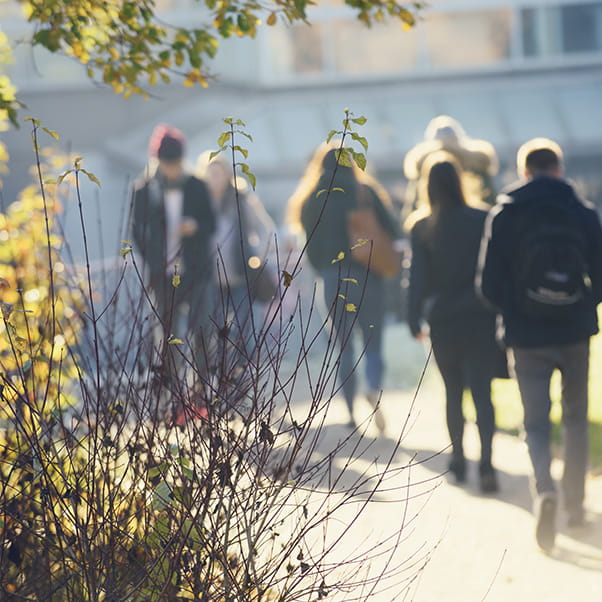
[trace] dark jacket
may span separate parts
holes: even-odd
[[[525,348],[571,344],[586,340],[598,331],[596,306],[602,299],[602,230],[597,212],[591,205],[581,200],[568,182],[555,178],[542,176],[512,189],[498,197],[498,205],[492,209],[488,217],[481,248],[476,284],[481,296],[496,308],[502,315],[504,328],[501,334],[507,346]],[[568,312],[566,319],[561,320],[528,316],[519,311],[513,286],[512,269],[516,247],[518,243],[518,224],[527,210],[532,211],[543,198],[567,203],[582,225],[591,285],[589,293]]]
[[[322,178],[318,186],[303,206],[301,213],[301,223],[308,238],[307,251],[308,258],[311,264],[317,271],[321,271],[331,266],[333,260],[337,258],[340,252],[345,253],[344,264],[348,262],[355,263],[350,258],[349,250],[353,243],[349,240],[347,228],[347,213],[358,206],[357,193],[357,182],[353,180],[345,181],[335,179],[332,190],[327,194],[331,181],[331,174]],[[383,229],[391,235],[393,239],[400,238],[399,229],[390,212],[385,206],[376,192],[369,186],[365,186],[375,213]],[[345,170],[338,168],[341,172]]]
[[[134,242],[150,272],[151,284],[164,279],[166,268],[166,219],[164,201],[164,188],[160,177],[155,176],[141,181],[135,185],[133,195],[133,222],[132,226]],[[182,183],[183,195],[182,216],[194,219],[198,228],[194,235],[182,238],[182,257],[180,271],[188,281],[205,281],[211,276],[213,269],[211,257],[211,238],[215,230],[215,219],[211,204],[208,190],[204,182],[192,176],[185,176]]]
[[[474,280],[480,243],[487,211],[463,205],[445,209],[436,216],[430,215],[416,222],[411,231],[412,255],[408,304],[408,324],[414,336],[420,332],[422,319],[426,319],[432,331],[449,332],[449,336],[461,336],[477,322],[488,324],[482,329],[492,338],[494,315],[478,298],[474,286]]]

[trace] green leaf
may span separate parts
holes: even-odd
[[[354,140],[360,143],[363,147],[365,151],[368,151],[368,143],[366,139],[355,132],[352,132],[351,135]]]
[[[363,125],[365,124],[367,120],[364,116],[359,116],[361,117],[353,118],[351,120],[352,122],[359,125]]]
[[[352,150],[351,152],[354,160],[357,165],[362,171],[365,170],[367,162],[366,159],[365,155],[361,153],[358,153]]]
[[[69,174],[72,173],[72,170],[68,170],[63,173],[64,174],[59,175],[58,179],[57,180],[57,185],[60,185]]]
[[[42,127],[43,131],[47,133],[51,136],[56,140],[58,141],[59,140],[59,136],[56,132],[45,127]]]
[[[230,131],[226,131],[221,134],[218,139],[218,146],[222,147],[227,144],[228,141],[230,141],[232,134]]]
[[[239,152],[246,158],[244,159],[248,158],[248,150],[239,146],[240,145],[235,145],[234,148],[234,150]]]
[[[328,135],[326,139],[326,142],[330,142],[332,138],[336,135],[340,133],[339,131],[335,130],[331,130]]]
[[[159,465],[152,467],[148,470],[148,477],[151,478],[158,476],[164,472],[168,467],[169,466],[167,462],[164,462]]]
[[[256,184],[256,179],[255,175],[252,172],[251,173],[247,164],[242,163],[240,165],[243,172],[249,180],[250,183],[253,189],[254,190],[255,190]]]
[[[209,161],[210,161],[215,157],[219,155],[222,151],[220,150],[215,150],[217,151],[212,151],[209,156]]]
[[[88,171],[84,169],[80,169],[80,171],[86,175],[90,181],[96,184],[100,187],[101,187],[101,185],[99,181],[95,175]]]
[[[350,158],[349,149],[345,148],[342,148],[338,153],[337,159],[340,165],[346,166],[347,167],[351,167],[352,163]]]

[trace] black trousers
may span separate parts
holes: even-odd
[[[496,372],[491,361],[492,351],[491,344],[495,345],[488,331],[482,331],[483,325],[478,322],[469,324],[457,324],[450,328],[438,328],[431,326],[431,340],[435,359],[445,385],[446,397],[446,420],[452,447],[453,461],[464,462],[463,438],[465,421],[462,405],[464,389],[470,389],[475,408],[481,447],[481,467],[486,468],[491,467],[492,443],[495,427],[495,417],[491,394],[491,382]]]

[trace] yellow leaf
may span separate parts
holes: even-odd
[[[359,284],[358,283],[357,279],[353,278],[344,278],[343,277],[342,282],[350,282],[355,284]]]
[[[356,244],[351,248],[352,250],[362,246],[369,242],[367,239],[361,238],[359,239],[358,239]]]
[[[180,274],[176,273],[175,272],[172,278],[172,286],[175,288],[179,287],[179,286],[181,282],[181,278]]]
[[[331,261],[332,264],[339,262],[344,259],[345,255],[345,253],[341,251],[336,258]]]
[[[356,305],[352,303],[347,303],[345,307],[346,311],[351,312],[356,312],[357,310]]]
[[[178,344],[182,344],[183,342],[181,339],[173,337],[173,335],[170,335],[170,337],[168,340],[168,344],[173,345]]]
[[[282,270],[283,282],[284,287],[288,287],[292,284],[293,277],[290,273],[285,270]]]
[[[272,12],[268,17],[266,21],[267,25],[272,26],[276,24],[277,20],[277,16],[275,12]]]

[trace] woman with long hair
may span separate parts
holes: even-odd
[[[322,280],[325,304],[329,314],[330,323],[339,348],[338,376],[349,414],[349,427],[356,427],[353,412],[357,386],[355,371],[356,363],[353,341],[355,326],[361,331],[367,383],[366,398],[375,410],[375,424],[382,433],[385,428],[385,419],[379,407],[384,368],[382,345],[385,310],[385,298],[384,279],[374,270],[353,260],[349,249],[358,241],[351,241],[348,232],[348,213],[363,204],[370,204],[382,228],[393,238],[398,238],[398,228],[390,212],[391,203],[386,191],[371,177],[354,165],[343,165],[339,159],[339,145],[325,143],[317,148],[295,192],[289,200],[288,218],[292,226],[305,235],[307,259]]]
[[[492,463],[492,444],[495,427],[494,410],[491,397],[491,380],[497,376],[504,376],[503,353],[495,341],[495,315],[485,308],[477,296],[474,283],[481,238],[487,212],[484,208],[469,206],[463,192],[460,169],[455,159],[447,153],[437,153],[428,158],[423,168],[421,186],[427,204],[410,217],[412,256],[408,308],[408,323],[413,336],[418,339],[425,338],[427,331],[423,322],[427,323],[434,356],[445,386],[446,396],[446,416],[452,451],[449,469],[459,483],[465,482],[467,466],[463,445],[464,426],[465,422],[462,405],[464,389],[469,388],[475,405],[481,448],[479,469],[480,487],[483,492],[493,492],[498,490],[497,478]]]

